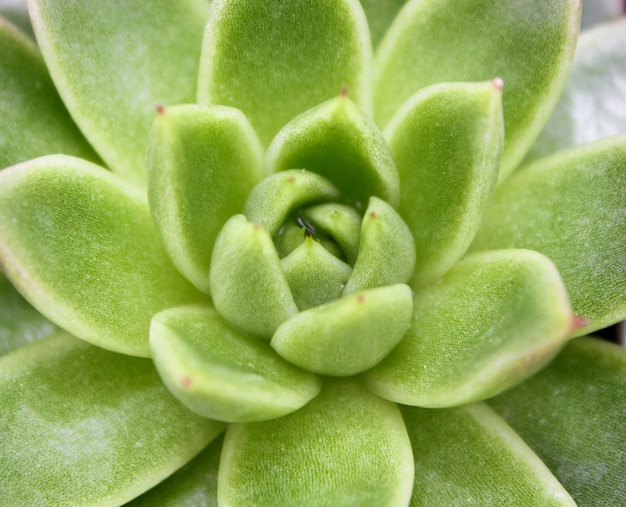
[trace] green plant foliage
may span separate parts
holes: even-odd
[[[626,318],[626,111],[623,20],[584,34],[575,58],[581,0],[249,0],[115,1],[28,0],[36,42],[0,17],[0,359],[0,506],[47,505],[395,507],[464,505],[609,506],[626,503],[623,481],[626,353],[592,338],[570,339]],[[586,15],[606,20],[616,3],[585,1]]]

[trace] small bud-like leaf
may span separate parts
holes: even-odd
[[[147,160],[150,209],[164,244],[175,266],[197,287],[205,292],[209,292],[209,273],[212,248],[219,231],[228,218],[242,212],[247,196],[262,176],[262,153],[258,139],[243,114],[238,110],[221,106],[205,107],[184,105],[162,109],[155,119],[151,133]]]
[[[234,327],[246,333],[262,338],[269,339],[283,322],[298,311],[280,264],[279,258],[271,238],[259,223],[249,223],[243,215],[236,215],[225,224],[218,236],[214,246],[211,262],[210,283],[211,294],[216,308]]]
[[[270,506],[359,506],[396,507],[408,505],[414,478],[413,458],[405,426],[397,406],[369,393],[354,381],[328,380],[320,395],[296,413],[272,421],[229,426],[224,441],[218,481],[218,504],[231,507]]]
[[[361,111],[346,97],[340,96],[305,112],[293,120],[280,131],[268,149],[267,157],[269,169],[274,172],[301,167],[326,177],[340,189],[343,195],[355,202],[364,205],[371,196],[376,196],[387,201],[394,206],[398,205],[399,191],[399,177],[391,153],[383,136],[371,119]]]
[[[326,179],[315,173],[304,170],[297,170],[293,169],[276,174],[265,179],[254,188],[245,205],[244,214],[249,221],[263,225],[270,236],[274,236],[291,211],[298,206],[310,202],[338,199],[340,195],[335,186]]]
[[[572,330],[573,317],[563,284],[556,269],[549,259],[535,252],[524,250],[504,250],[472,256],[460,262],[437,283],[416,293],[412,326],[402,341],[384,361],[364,375],[369,388],[381,396],[403,404],[428,407],[454,406],[479,400],[495,395],[527,378],[547,364],[560,349]]]
[[[205,417],[230,422],[242,422],[259,421],[280,417],[299,409],[317,395],[321,387],[321,381],[312,374],[298,369],[283,360],[266,344],[254,338],[243,336],[232,329],[213,309],[196,306],[172,308],[154,316],[150,331],[150,341],[156,366],[166,386],[182,403],[195,412]]]
[[[400,216],[390,205],[376,197],[372,197],[362,221],[358,254],[352,274],[344,290],[344,296],[361,290],[400,283],[407,283],[413,274],[415,266],[415,244],[410,231]]]
[[[435,85],[418,92],[402,106],[385,131],[400,174],[401,192],[399,211],[412,233],[416,244],[416,266],[413,281],[414,286],[423,286],[439,278],[460,258],[469,246],[480,223],[480,219],[493,194],[497,179],[504,134],[503,130],[500,82],[495,80],[481,83],[455,83]]]
[[[398,343],[409,328],[413,307],[412,290],[406,285],[399,284],[359,292],[333,302],[304,311],[292,317],[279,327],[272,339],[271,346],[283,357],[294,364],[323,375],[342,376],[354,375],[370,368],[381,361]]]

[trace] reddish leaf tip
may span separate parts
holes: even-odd
[[[254,223],[253,226],[254,230],[256,230],[257,231],[262,229],[262,225],[261,224],[257,222],[258,223]]]
[[[156,113],[159,115],[163,115],[165,111],[165,109],[163,105],[159,104],[158,103],[155,107]]]
[[[492,82],[493,85],[496,89],[501,90],[503,89],[504,83],[503,79],[499,77],[497,77],[493,79]]]
[[[342,97],[347,97],[348,93],[348,90],[346,86],[342,87],[340,95]]]
[[[371,211],[369,215],[372,219],[376,218],[376,214],[375,211]]]
[[[295,181],[295,178],[292,176],[291,176],[287,178],[287,182],[291,183]]]
[[[359,303],[363,303],[365,298],[363,294],[359,294],[357,298],[357,300]]]
[[[183,377],[181,380],[181,384],[183,388],[188,388],[191,384],[192,382],[190,378],[188,377]]]
[[[585,317],[577,314],[573,314],[572,317],[570,324],[570,332],[572,333],[582,328],[587,326],[589,323],[588,319]]]

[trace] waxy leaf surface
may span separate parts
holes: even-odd
[[[574,312],[586,319],[587,324],[576,331],[577,336],[608,326],[626,317],[626,264],[623,260],[626,249],[626,214],[623,207],[626,199],[626,136],[620,136],[570,150],[538,161],[522,171],[498,190],[472,246],[471,250],[489,250],[499,248],[528,248],[543,253],[555,263],[565,283]]]
[[[150,361],[107,352],[61,332],[5,356],[0,361],[0,427],[2,431],[0,442],[0,504],[8,506],[29,505],[120,505],[159,483],[192,458],[222,431],[223,424],[197,416],[181,405],[163,386]]]
[[[132,355],[149,356],[148,331],[151,317],[160,310],[173,306],[201,301],[204,297],[184,279],[171,264],[156,234],[144,196],[115,175],[85,161],[61,155],[38,158],[0,172],[0,259],[9,278],[30,303],[52,321],[80,338],[108,349]]]
[[[220,507],[248,507],[252,505],[291,507],[351,506],[368,507],[399,507],[408,505],[413,481],[413,459],[408,438],[400,412],[395,405],[367,392],[355,382],[329,380],[319,396],[298,412],[272,421],[230,426],[226,432],[218,482],[218,496]]]
[[[499,77],[504,80],[503,104],[506,135],[500,179],[506,177],[522,158],[543,126],[555,104],[567,76],[577,37],[580,12],[580,0],[554,0],[546,3],[533,0],[411,0],[401,11],[380,46],[376,56],[374,90],[376,120],[382,125],[386,124],[401,104],[421,88],[440,82],[465,81],[482,81]]]
[[[473,505],[487,506],[491,505],[552,507],[563,506],[572,507],[576,505],[568,493],[537,456],[509,426],[483,403],[450,409],[425,409],[403,406],[402,411],[410,438],[415,459],[415,481],[410,507]]]
[[[559,351],[571,330],[572,315],[563,284],[551,260],[535,252],[526,250],[503,250],[471,256],[460,262],[435,284],[416,293],[412,326],[400,343],[385,360],[364,375],[368,387],[381,396],[403,404],[428,407],[447,407],[476,401],[495,395],[527,378],[541,368]]]
[[[286,2],[282,0],[213,0],[203,46],[198,85],[198,103],[230,105],[242,110],[256,130],[263,144],[267,146],[279,130],[295,116],[339,94],[344,87],[348,89],[352,100],[367,112],[371,109],[369,82],[371,50],[366,19],[357,0],[304,0],[296,2]],[[233,58],[233,47],[237,56]]]
[[[169,105],[195,102],[195,86],[207,8],[204,0],[107,1],[85,0],[78,3],[53,0],[29,0],[30,12],[38,42],[56,86],[77,124],[105,162],[114,170],[130,181],[142,184],[145,180],[145,159],[148,135],[156,104]]]

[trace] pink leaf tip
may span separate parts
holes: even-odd
[[[348,93],[348,90],[346,86],[345,86],[343,87],[342,87],[340,95],[342,96],[340,97],[347,97]]]
[[[503,79],[499,77],[497,77],[493,79],[492,82],[493,85],[496,89],[501,90],[503,89],[504,83]]]
[[[155,107],[156,113],[160,115],[164,114],[165,109],[163,105],[159,104],[158,103]]]
[[[588,319],[586,317],[578,315],[579,314],[573,314],[570,325],[570,332],[572,333],[582,328],[587,326],[589,323]]]

